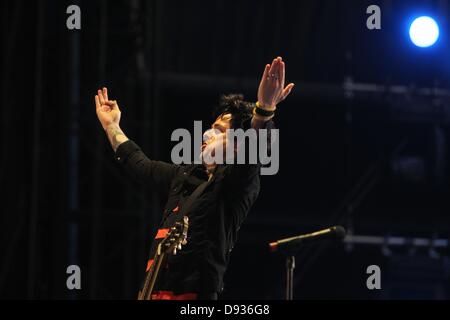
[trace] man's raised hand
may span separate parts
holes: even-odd
[[[291,83],[285,87],[285,63],[283,62],[281,57],[278,57],[273,60],[272,64],[267,64],[265,67],[258,91],[258,100],[260,104],[264,107],[268,109],[272,109],[279,103],[285,99],[290,93],[295,84]]]
[[[120,121],[121,113],[118,105],[115,100],[109,100],[108,95],[107,88],[103,88],[102,90],[98,90],[97,95],[95,95],[96,114],[104,130],[106,130],[109,125],[114,124],[118,125]]]

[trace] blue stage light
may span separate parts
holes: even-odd
[[[426,16],[422,16],[415,19],[412,23],[409,30],[409,34],[412,42],[417,46],[422,48],[429,47],[435,44],[439,37],[439,26],[433,18]]]

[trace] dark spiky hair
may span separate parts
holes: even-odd
[[[213,122],[221,115],[227,114],[231,114],[231,127],[234,129],[242,128],[244,130],[249,128],[251,123],[252,113],[255,104],[244,100],[244,96],[241,94],[230,94],[226,95],[222,95],[220,99],[219,104],[215,109],[213,113]]]

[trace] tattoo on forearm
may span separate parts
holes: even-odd
[[[112,125],[107,127],[106,131],[112,147],[115,153],[121,143],[125,142],[128,139],[118,125]]]

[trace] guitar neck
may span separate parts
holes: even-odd
[[[153,291],[158,275],[161,266],[165,256],[164,252],[160,254],[156,254],[153,260],[153,263],[150,269],[147,274],[143,289],[142,290],[139,294],[138,299],[139,300],[151,300],[151,295]]]

